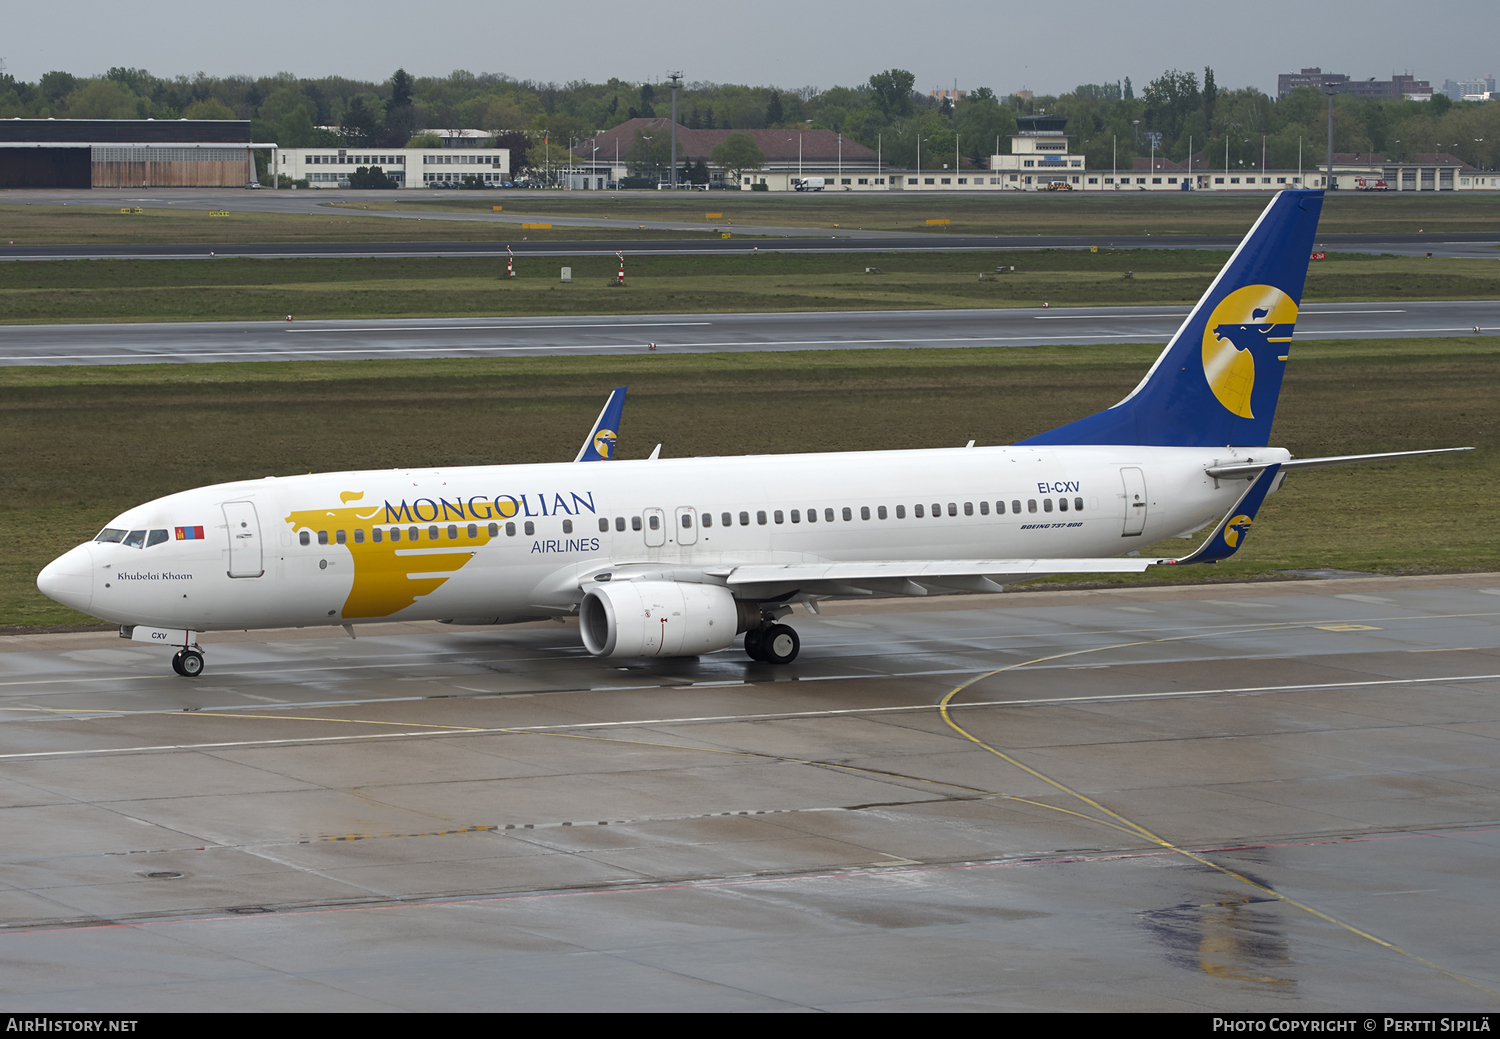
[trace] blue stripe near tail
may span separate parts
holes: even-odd
[[[1323,199],[1322,191],[1284,191],[1277,194],[1143,380],[1129,396],[1111,408],[1019,443],[1038,445],[1267,446]]]

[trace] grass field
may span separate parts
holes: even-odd
[[[1193,303],[1207,287],[1228,254],[1194,250],[1109,250],[1074,250],[995,253],[789,254],[629,257],[626,287],[610,287],[617,265],[613,257],[520,258],[515,279],[506,279],[503,258],[354,258],[344,259],[87,260],[0,264],[0,323],[281,319],[288,312],[304,319],[337,318],[558,315],[1004,307],[1040,305]],[[1493,297],[1497,269],[1494,261],[1337,254],[1311,265],[1305,300],[1315,302],[1363,300],[1469,299]],[[575,281],[567,286],[558,281],[561,266],[572,266]],[[978,276],[999,266],[1018,268],[982,282]],[[879,267],[881,274],[864,274],[866,266]]]
[[[239,478],[348,469],[568,460],[611,386],[629,384],[622,455],[643,458],[657,442],[671,456],[930,447],[1011,442],[1112,404],[1134,385],[1158,352],[1151,346],[1084,346],[1029,349],[835,351],[766,355],[748,354],[0,369],[0,487],[0,625],[64,625],[89,621],[37,594],[33,580],[40,567],[127,507],[176,490]],[[1275,441],[1301,456],[1476,445],[1470,454],[1296,474],[1263,509],[1248,548],[1226,565],[1151,573],[1146,580],[1246,579],[1288,568],[1329,567],[1389,573],[1500,568],[1500,520],[1492,490],[1500,480],[1500,430],[1494,420],[1500,339],[1477,338],[1296,343],[1277,418]],[[1171,540],[1148,553],[1181,554],[1189,543]]]
[[[1269,202],[1269,194],[1149,194],[1022,194],[971,195],[819,193],[798,195],[742,192],[670,193],[629,191],[613,193],[524,192],[451,197],[444,194],[374,201],[349,200],[338,207],[449,213],[487,213],[498,203],[508,212],[622,220],[671,220],[717,225],[759,225],[987,235],[1117,235],[1240,234],[1247,230]],[[1327,197],[1320,222],[1321,233],[1394,233],[1484,231],[1500,227],[1500,194],[1346,193]],[[930,227],[926,219],[950,219],[946,227]]]
[[[348,210],[329,206],[312,213],[266,213],[229,210],[213,217],[208,210],[142,207],[141,213],[122,213],[119,207],[71,205],[0,205],[0,244],[35,245],[176,244],[280,243],[407,242],[492,242],[519,241],[522,235],[533,241],[590,239],[605,240],[718,238],[711,228],[691,232],[558,228],[550,230],[520,230],[514,222],[443,219],[441,212],[417,220],[350,215],[367,207],[358,204]],[[490,204],[476,205],[473,211],[490,213]]]
[[[1242,234],[1270,201],[1264,194],[1114,195],[864,195],[829,193],[798,195],[740,192],[681,193],[633,192],[605,193],[524,191],[451,194],[413,192],[416,198],[379,196],[331,199],[315,213],[293,214],[230,211],[212,218],[206,210],[144,207],[141,213],[121,213],[117,205],[0,205],[0,241],[18,244],[277,243],[407,241],[515,241],[521,234],[534,241],[589,239],[615,240],[716,237],[715,228],[755,225],[994,235],[1096,235],[1104,245],[1112,235]],[[1351,193],[1328,197],[1319,227],[1322,234],[1494,231],[1500,224],[1500,194],[1411,193],[1382,195]],[[524,218],[554,216],[636,221],[680,221],[704,226],[702,232],[564,227],[522,231],[517,225]],[[374,211],[422,212],[427,219],[397,219],[357,215]],[[484,221],[444,219],[459,214],[485,216]],[[950,219],[947,227],[928,227],[927,219]],[[240,199],[226,192],[224,206],[233,207]]]

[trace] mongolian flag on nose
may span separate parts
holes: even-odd
[[[176,540],[200,540],[204,538],[204,526],[192,526],[182,527],[180,526],[175,528],[175,536]]]

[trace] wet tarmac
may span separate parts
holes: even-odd
[[[1491,937],[1500,923],[1500,575],[1479,574],[962,597],[835,605],[796,619],[803,655],[786,668],[752,663],[736,650],[695,660],[626,663],[588,658],[564,623],[489,630],[391,624],[358,629],[359,639],[317,631],[206,635],[209,670],[195,682],[172,676],[165,652],[93,633],[0,639],[0,997],[11,1010],[1271,1010],[1495,1010],[1500,973]]]

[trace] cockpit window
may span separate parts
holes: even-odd
[[[127,532],[121,529],[107,528],[99,533],[95,540],[98,543],[119,543],[125,539]]]
[[[146,534],[146,530],[135,530],[128,532],[122,543],[127,547],[133,547],[140,548],[144,546]]]
[[[146,547],[151,547],[166,542],[169,537],[169,532],[165,529],[157,529],[149,531]]]

